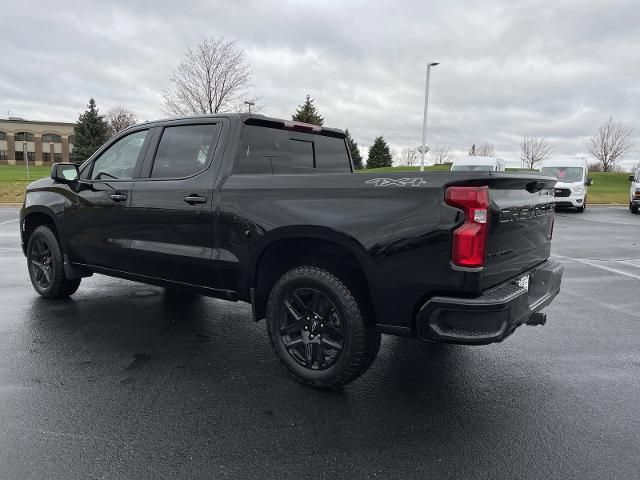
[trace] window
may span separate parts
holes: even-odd
[[[4,150],[0,150],[0,160],[7,160],[8,158],[8,152]]]
[[[43,158],[43,162],[51,162],[51,156],[50,152],[43,152],[42,154]]]
[[[191,176],[205,169],[211,148],[218,136],[220,128],[219,124],[206,124],[204,125],[188,125],[165,128],[155,156],[151,174],[151,178],[183,178]]]
[[[351,166],[348,154],[345,140],[341,138],[330,137],[321,135],[315,135],[314,141],[316,160],[316,166],[317,170],[327,173],[351,173]]]
[[[28,132],[19,132],[15,134],[15,141],[33,141],[33,134]]]
[[[52,133],[47,133],[42,135],[42,142],[45,143],[61,143],[62,139],[60,135]]]
[[[0,131],[0,141],[5,140],[6,140],[6,133],[2,131]]]
[[[71,145],[73,145],[75,141],[75,139],[74,135],[69,135],[68,138],[68,143]]]
[[[272,173],[276,174],[309,173],[352,172],[345,140],[341,138],[295,132],[267,127],[249,125],[243,128],[241,148],[234,166],[234,173],[253,174],[263,174]]]
[[[291,170],[304,169],[314,169],[314,155],[313,142],[295,139],[289,139],[290,164]]]
[[[62,162],[62,154],[60,153],[54,153],[54,162],[58,163],[61,162]]]
[[[15,160],[18,161],[24,161],[24,152],[21,150],[19,150],[15,152]],[[28,161],[35,161],[35,152],[27,152],[27,155]]]
[[[582,181],[583,177],[584,169],[581,167],[545,167],[540,171],[546,175],[554,176],[561,182],[573,183]]]
[[[91,173],[91,179],[96,180],[123,180],[132,179],[138,161],[149,130],[138,131],[122,138],[113,144],[94,161]]]

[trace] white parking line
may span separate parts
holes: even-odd
[[[554,255],[554,257],[561,259],[573,261],[599,269],[631,278],[635,279],[640,281],[640,274],[637,274],[621,270],[610,266],[602,265],[602,264],[592,260],[575,258],[562,256],[558,255]],[[639,268],[634,264],[636,260],[631,260],[627,261],[619,261],[619,263],[637,268]]]
[[[9,220],[1,222],[0,221],[0,226],[16,222],[20,221],[19,220],[18,218]]]

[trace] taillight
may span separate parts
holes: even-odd
[[[452,257],[452,262],[456,265],[464,267],[482,267],[485,263],[487,239],[488,235],[489,197],[489,190],[487,186],[473,187],[461,187],[456,186],[447,188],[445,198],[447,204],[464,210],[465,222],[453,232]]]

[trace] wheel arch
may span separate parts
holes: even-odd
[[[252,292],[251,298],[254,309],[254,319],[259,320],[264,318],[268,296],[273,286],[281,275],[295,266],[307,263],[347,270],[358,279],[363,292],[369,302],[374,298],[373,263],[364,246],[352,237],[330,229],[321,227],[292,227],[275,230],[263,240],[251,259],[244,283],[247,290]],[[376,315],[373,307],[371,314]]]
[[[62,249],[62,243],[59,236],[60,228],[59,220],[56,214],[51,210],[42,206],[33,206],[23,211],[20,225],[21,241],[23,252],[26,256],[26,252],[30,236],[37,227],[43,225],[48,225],[51,227],[54,234],[60,243]]]

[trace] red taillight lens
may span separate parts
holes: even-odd
[[[488,238],[489,190],[487,186],[479,187],[450,187],[446,189],[445,198],[447,204],[464,210],[465,222],[453,232],[452,260],[455,265],[466,267],[482,267],[485,263],[487,236]]]

